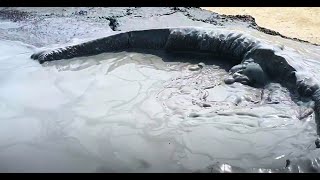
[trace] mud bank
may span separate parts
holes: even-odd
[[[313,43],[319,43],[320,38],[317,33],[319,30],[319,26],[320,22],[317,17],[320,15],[320,9],[317,7],[262,7],[258,8],[250,7],[200,7],[220,14],[237,15],[250,15],[254,17],[257,24],[261,27],[268,27],[268,28],[279,32],[284,35],[291,37],[295,37],[301,39],[309,41]]]
[[[213,12],[197,8],[174,7],[150,8],[145,7],[101,8],[75,7],[71,8],[39,7],[28,8],[22,7],[17,7],[13,8],[0,8],[0,19],[12,21],[16,24],[24,28],[13,29],[9,29],[11,35],[8,37],[8,33],[2,33],[0,27],[0,34],[7,38],[20,40],[40,46],[56,43],[65,43],[71,38],[81,37],[90,38],[92,33],[96,34],[93,36],[103,36],[110,31],[122,31],[142,29],[183,26],[206,26],[211,25],[215,27],[226,27],[237,28],[242,27],[251,29],[271,35],[278,36],[300,42],[311,43],[310,42],[292,37],[285,36],[275,31],[258,25],[253,17],[249,15],[223,15]],[[31,33],[33,37],[20,37],[26,33]],[[90,28],[91,33],[86,30],[89,30],[81,28]],[[89,22],[90,26],[86,26]],[[174,20],[179,18],[179,21]],[[315,45],[318,44],[310,43]],[[67,22],[67,24],[62,22]]]

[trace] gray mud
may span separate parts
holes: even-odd
[[[9,127],[1,138],[0,170],[6,172],[319,172],[319,151],[317,142],[320,107],[320,93],[317,76],[320,68],[319,60],[319,47],[266,34],[251,17],[225,16],[195,8],[2,8],[0,12],[1,61],[2,87],[0,91],[2,127]]]
[[[283,38],[290,39],[301,42],[309,42],[295,38],[287,37],[275,31],[257,25],[254,18],[248,15],[222,15],[198,8],[171,7],[162,8],[148,7],[114,7],[110,8],[86,7],[75,7],[71,8],[55,7],[35,7],[31,8],[23,7],[6,8],[4,7],[0,9],[0,18],[4,21],[11,21],[20,28],[6,28],[9,32],[1,32],[2,38],[13,40],[12,39],[20,40],[37,46],[41,46],[56,43],[65,43],[69,41],[73,38],[87,38],[107,35],[111,31],[122,31],[157,28],[163,28],[177,26],[197,26],[226,27],[238,28],[241,27],[248,29],[253,29],[270,35],[279,36]],[[28,34],[33,34],[29,38]]]

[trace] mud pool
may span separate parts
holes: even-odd
[[[212,60],[212,57],[193,55],[168,57],[159,52],[130,52],[106,53],[95,56],[48,62],[42,65],[29,59],[34,47],[17,42],[1,41],[0,78],[1,84],[0,93],[1,105],[0,172],[189,172],[208,171],[208,166],[216,165],[215,170],[225,172],[231,171],[232,167],[242,167],[239,171],[284,169],[289,159],[301,157],[316,151],[314,140],[316,135],[314,119],[307,102],[303,102],[286,88],[276,83],[272,83],[264,88],[255,88],[237,83],[228,86],[222,81],[232,66],[223,59]],[[205,64],[203,67],[192,69],[201,62]]]
[[[144,29],[179,27],[204,27],[215,32],[226,30],[245,34],[255,40],[268,44],[275,49],[282,49],[276,52],[286,59],[287,63],[296,70],[297,79],[311,78],[318,84],[320,47],[274,36],[257,31],[258,27],[251,18],[226,17],[196,8],[83,8],[4,8],[0,12],[0,93],[0,172],[320,172],[320,153],[315,144],[317,136],[317,127],[313,100],[299,96],[297,92],[273,81],[260,88],[253,87],[236,82],[230,85],[225,84],[224,79],[230,75],[229,70],[238,63],[224,57],[214,57],[204,54],[166,54],[161,51],[125,51],[40,63],[30,58],[35,52],[80,43],[125,31]]]

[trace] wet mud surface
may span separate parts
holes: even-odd
[[[2,8],[0,12],[1,20],[0,65],[0,108],[2,113],[0,117],[2,135],[0,139],[0,172],[7,172],[319,172],[319,151],[316,147],[317,127],[314,101],[300,94],[308,94],[309,81],[299,81],[301,77],[311,77],[316,79],[320,65],[317,61],[319,47],[313,45],[271,36],[255,30],[259,29],[251,17],[233,16],[223,16],[196,8],[42,8],[36,10],[29,8]],[[30,58],[34,53],[47,49],[70,46],[125,31],[159,28],[193,26],[212,29],[233,30],[248,34],[260,41],[271,44],[275,55],[269,57],[284,57],[289,67],[297,71],[298,88],[289,88],[275,78],[262,86],[251,86],[239,80],[227,84],[226,79],[232,77],[236,80],[235,73],[241,73],[244,63],[222,56],[210,56],[206,54],[182,53],[167,53],[160,50],[140,50],[128,49],[118,52],[111,52],[40,63]],[[255,62],[270,69],[271,61]],[[247,69],[253,69],[253,73],[260,72],[256,65],[249,68],[245,65]],[[261,54],[253,53],[252,57],[259,58]],[[251,78],[250,74],[245,69],[243,74]]]

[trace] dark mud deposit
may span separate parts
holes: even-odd
[[[50,37],[52,38],[49,43],[65,43],[68,39],[94,33],[96,28],[105,28],[107,24],[110,30],[115,31],[143,29],[148,29],[148,25],[156,28],[160,28],[164,26],[190,26],[200,24],[196,22],[201,22],[220,27],[236,25],[254,29],[264,33],[302,42],[309,42],[292,37],[287,37],[275,31],[257,25],[254,18],[248,15],[221,15],[197,8],[185,8],[181,7],[163,8],[149,8],[133,7],[131,8],[1,8],[0,13],[0,19],[7,20],[20,23],[27,22],[35,27],[31,27],[27,25],[22,28],[16,29],[10,33],[30,33],[34,35],[31,44],[39,45],[43,45],[45,42],[43,38],[47,39],[54,34],[60,33],[58,37]],[[163,23],[155,24],[151,21],[146,24],[143,22],[149,18],[169,19],[180,18],[179,21],[174,21]],[[58,28],[54,28],[45,21],[54,21],[51,23],[57,25],[63,22],[58,21],[68,22],[68,18],[78,20],[78,22],[71,22],[75,24],[64,24]],[[79,26],[87,27],[82,23],[94,24],[94,27],[91,26],[90,32],[79,28]],[[138,19],[143,24],[136,24],[134,20]],[[107,28],[102,30],[98,33],[108,32]],[[127,22],[130,23],[130,18],[133,21],[129,28]],[[13,36],[9,39],[19,38]],[[64,37],[64,39],[60,39],[60,37]]]
[[[112,130],[102,137],[110,137],[107,146],[121,147],[115,154],[121,161],[113,159],[110,163],[118,164],[113,168],[104,164],[94,170],[101,172],[115,171],[150,172],[312,172],[320,171],[317,133],[319,136],[320,106],[320,90],[317,78],[318,62],[318,47],[295,39],[285,37],[278,33],[258,26],[251,16],[226,16],[195,8],[134,8],[4,8],[0,11],[1,23],[5,25],[0,30],[1,39],[18,41],[35,46],[31,58],[40,62],[39,66],[55,73],[59,77],[65,74],[67,78],[77,81],[74,75],[92,77],[91,68],[99,75],[106,73],[100,78],[110,78],[109,82],[114,82],[114,88],[126,86],[128,97],[119,93],[119,99],[113,99],[118,92],[103,84],[93,84],[91,95],[87,94],[75,102],[84,104],[93,100],[99,95],[111,104],[129,98],[131,91],[123,82],[139,82],[138,94],[131,100],[123,104],[130,107],[130,115],[125,115],[125,108],[121,110],[126,118],[118,117],[119,121],[135,116],[137,125],[143,126],[142,137],[149,143],[143,143],[138,146],[152,149],[165,139],[171,142],[163,147],[171,152],[170,161],[167,154],[158,149],[149,152],[163,156],[163,161],[158,162],[147,152],[145,159],[136,148],[133,154],[126,152],[120,142],[112,144]],[[100,113],[99,108],[105,105],[101,102],[100,106],[96,105],[98,110],[90,115],[89,106],[81,112],[76,111],[82,107],[72,103],[63,110],[71,117],[79,114],[91,121],[102,121],[110,118],[120,105],[111,106],[102,119],[95,116]],[[148,95],[132,107],[131,103],[141,96],[143,87],[156,79],[154,89],[146,91]],[[301,131],[300,121],[306,121],[313,120],[314,125],[302,124],[306,128]],[[54,83],[60,90],[68,87],[56,81]],[[141,123],[145,119],[154,121],[152,125]],[[129,132],[140,129],[131,124]],[[272,140],[271,135],[276,139],[283,135],[285,140]],[[295,131],[308,132],[302,135],[295,135]],[[79,141],[87,142],[83,136],[78,135]],[[142,142],[132,134],[132,141]],[[150,102],[150,109],[142,105]],[[295,117],[284,113],[298,113]],[[98,69],[103,67],[108,68],[107,72]],[[289,118],[293,124],[286,124]],[[281,36],[271,38],[269,35]],[[156,113],[160,108],[165,110]],[[105,58],[110,59],[104,64]],[[115,76],[120,79],[112,80]],[[63,72],[56,73],[56,69]],[[136,147],[133,143],[130,148]],[[131,141],[127,139],[122,143]],[[74,71],[73,76],[69,71]],[[7,165],[1,164],[0,168]]]

